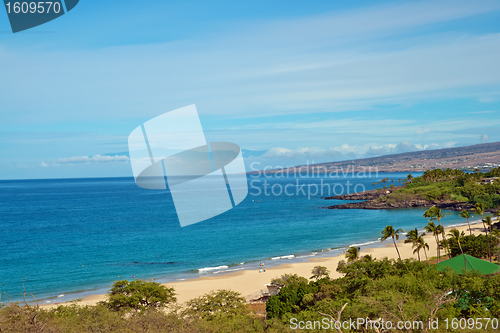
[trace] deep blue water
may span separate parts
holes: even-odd
[[[372,184],[385,176],[395,180],[405,178],[406,174],[379,174],[378,178],[358,178],[351,175],[338,178],[248,178],[251,183],[248,197],[236,208],[204,222],[180,228],[169,191],[145,190],[137,187],[131,178],[0,181],[0,291],[5,302],[7,292],[13,301],[20,299],[24,277],[27,291],[48,302],[55,302],[106,289],[117,279],[132,278],[171,280],[200,276],[199,268],[225,266],[236,269],[258,266],[259,261],[266,260],[268,264],[284,262],[288,259],[270,260],[274,257],[292,255],[298,256],[327,249],[343,248],[355,243],[376,240],[387,223],[406,230],[426,225],[422,209],[375,211],[353,210],[326,210],[319,207],[343,202],[322,200],[320,193],[308,199],[307,185],[321,183],[335,185],[338,194],[343,186],[345,194],[347,181],[351,184],[349,192],[353,192],[353,185],[362,184],[367,189],[373,189]],[[464,223],[456,214],[443,219],[444,224]],[[275,194],[287,184],[290,195],[271,195],[271,188],[274,184]],[[304,193],[296,190],[297,181],[305,186]],[[59,294],[66,294],[64,298],[52,299]],[[263,190],[267,180],[267,194]]]

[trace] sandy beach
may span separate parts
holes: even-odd
[[[261,293],[267,291],[266,284],[270,283],[271,279],[280,277],[284,274],[295,274],[309,278],[314,267],[319,265],[327,267],[330,272],[330,278],[336,278],[341,277],[341,273],[335,272],[339,261],[345,260],[344,253],[333,257],[311,258],[307,262],[286,264],[267,268],[265,272],[260,273],[258,269],[241,271],[201,277],[177,282],[167,283],[164,285],[174,288],[177,294],[178,303],[180,304],[214,290],[225,289],[230,289],[240,293],[249,301],[259,297]],[[360,255],[370,254],[375,258],[380,259],[385,257],[397,259],[398,257],[396,250],[392,242],[386,241],[378,247],[362,247]],[[398,243],[397,243],[402,259],[413,258],[418,259],[417,254],[413,254],[412,244],[404,244],[405,235],[401,235]],[[82,305],[93,305],[105,299],[105,295],[90,295],[75,303]],[[433,235],[425,235],[425,239],[429,246],[427,254],[429,258],[437,256],[436,242]],[[473,234],[479,234],[484,232],[483,224],[479,221],[471,222],[471,227]],[[456,228],[469,235],[468,226],[461,226]],[[52,308],[64,303],[53,304],[41,305],[44,307]],[[425,255],[422,250],[420,254],[422,261],[425,261]],[[446,228],[446,233],[448,233],[451,228]]]

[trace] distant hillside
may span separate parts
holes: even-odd
[[[364,167],[370,167],[377,168],[379,172],[423,172],[427,170],[452,168],[450,169],[474,170],[475,167],[481,170],[488,170],[500,166],[500,142],[496,142],[462,147],[420,151],[389,155],[345,161],[324,163],[309,165],[308,168],[319,173],[329,172],[340,168],[347,169],[356,169]],[[270,170],[269,173],[281,172],[279,170]],[[304,168],[307,166],[296,166]]]

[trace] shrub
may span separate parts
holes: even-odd
[[[168,288],[156,282],[147,282],[140,280],[131,281],[124,280],[120,281],[116,281],[113,285],[110,292],[107,296],[107,301],[101,303],[114,311],[134,309],[132,310],[143,311],[149,309],[157,309],[162,308],[171,303],[175,303],[176,301],[175,293],[173,288]]]
[[[198,317],[210,320],[222,316],[233,316],[245,313],[246,308],[245,305],[245,300],[240,293],[234,291],[222,289],[223,290],[213,291],[200,297],[191,300],[187,302],[187,308],[183,313],[191,317]]]
[[[271,284],[277,286],[281,287],[289,285],[294,283],[298,283],[302,282],[304,283],[308,283],[307,279],[296,274],[285,274],[278,278],[274,278],[271,280]]]
[[[311,275],[310,279],[320,280],[318,279],[325,278],[329,278],[329,274],[330,272],[326,267],[322,266],[315,266],[311,272],[312,276]]]
[[[468,235],[464,237],[461,237],[460,242],[464,253],[472,256],[478,258],[484,258],[488,257],[488,245],[486,236],[481,234],[482,235]],[[449,238],[448,243],[451,253],[452,257],[462,254],[456,238]],[[489,235],[490,243],[492,250],[498,243],[498,239]]]

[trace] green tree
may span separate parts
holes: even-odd
[[[497,221],[500,221],[500,210],[498,210],[492,215],[497,218]]]
[[[464,253],[472,256],[478,258],[488,258],[488,242],[484,234],[477,235],[477,236],[473,234],[472,236],[470,235],[465,236],[460,239],[461,246]],[[456,256],[462,253],[459,246],[457,241],[453,238],[451,238],[449,243],[452,256]],[[498,239],[489,235],[491,244],[497,245]]]
[[[473,217],[473,215],[466,210],[462,210],[459,214],[460,217],[465,218],[466,218],[469,228],[470,235],[472,235],[471,227],[470,226],[469,219]]]
[[[417,228],[416,228],[412,230],[411,230],[406,234],[406,238],[404,242],[405,244],[410,243],[412,243],[412,248],[416,248],[419,240],[419,234]],[[421,261],[420,256],[419,250],[415,252],[418,254],[418,260]]]
[[[490,234],[492,236],[496,238],[497,242],[497,244],[499,244],[500,236],[500,230],[498,229],[493,229]],[[500,245],[497,249],[499,252],[498,254],[497,252],[497,261],[499,261],[500,263]]]
[[[191,317],[197,317],[210,320],[222,316],[234,316],[245,313],[245,300],[240,293],[234,291],[222,289],[222,290],[213,291],[202,296],[193,299],[187,302],[184,314]]]
[[[176,302],[175,292],[173,288],[168,288],[156,282],[147,282],[140,280],[129,281],[123,280],[121,281],[117,281],[113,284],[110,292],[107,296],[107,301],[103,302],[104,305],[115,311],[132,309],[141,311],[149,309],[159,309]]]
[[[480,202],[475,205],[474,209],[477,213],[481,215],[484,229],[485,229],[485,232],[488,243],[488,247],[489,259],[491,263],[492,261],[491,253],[491,249],[490,242],[488,236],[488,229],[486,225],[486,222],[484,218],[485,209],[485,205],[482,203]]]
[[[330,272],[326,267],[322,266],[316,266],[312,269],[311,274],[313,275],[309,278],[311,279],[318,280],[322,278],[329,278],[329,274]]]
[[[488,230],[488,232],[491,232],[492,230],[492,221],[493,223],[491,216],[486,216],[483,221],[486,226]]]
[[[411,183],[413,178],[414,177],[410,174],[407,175],[407,180]]]
[[[452,238],[455,239],[459,247],[462,254],[463,256],[464,254],[464,252],[461,245],[460,239],[465,236],[463,231],[461,234],[456,228],[452,228],[454,229],[451,229],[448,235]],[[465,270],[467,273],[467,261],[465,255],[464,258]]]
[[[351,262],[356,261],[359,259],[360,251],[360,247],[355,247],[351,246],[346,252],[345,257],[347,260],[347,262]]]
[[[486,206],[482,203],[477,203],[473,208],[475,212],[481,215],[482,219],[484,219],[485,207]]]
[[[422,237],[426,234],[424,233],[418,237],[418,240],[414,250],[413,253],[417,252],[417,253],[421,250],[423,250],[426,258],[426,262],[428,262],[428,257],[426,251],[427,249],[428,251],[429,247],[428,243],[426,243],[424,238]]]
[[[396,240],[399,240],[399,236],[403,231],[403,229],[394,229],[394,227],[390,225],[387,225],[381,232],[382,237],[381,238],[381,242],[382,242],[389,238],[392,238],[393,242],[398,254],[400,260],[402,259],[401,258],[398,247],[397,248]]]
[[[307,279],[296,274],[283,274],[282,276],[278,278],[274,278],[271,280],[271,284],[275,286],[282,287],[287,286],[291,284],[298,283],[308,283]]]
[[[438,220],[439,225],[441,228],[441,234],[444,241],[443,244],[446,244],[446,239],[444,229],[442,226],[441,221],[445,216],[450,215],[452,215],[448,212],[444,213],[443,212],[439,207],[435,206],[432,207],[428,209],[427,209],[425,213],[424,214],[424,218],[433,218]],[[451,256],[448,252],[450,258],[452,257]]]
[[[424,228],[424,230],[428,232],[433,234],[435,238],[437,247],[437,254],[438,262],[440,262],[440,256],[439,237],[440,232],[441,234],[441,230],[440,226],[436,226],[434,222],[433,221],[429,221],[427,225]]]

